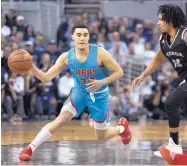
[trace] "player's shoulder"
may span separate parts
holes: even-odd
[[[102,55],[109,54],[107,50],[106,49],[102,47],[98,47],[98,55]]]
[[[97,54],[100,55],[104,54],[108,51],[106,49],[97,44],[90,44],[92,43],[89,44],[91,48],[97,49]]]
[[[68,56],[68,52],[65,52],[61,54],[57,60],[61,62],[63,62],[67,63]]]
[[[101,47],[99,47],[98,50],[98,55],[99,59],[103,60],[101,61],[105,60],[104,61],[112,58],[112,56],[105,48]]]
[[[68,54],[68,52],[65,52],[61,54],[60,57],[61,58],[67,58]]]

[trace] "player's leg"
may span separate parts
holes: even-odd
[[[58,117],[53,121],[44,126],[32,142],[24,149],[20,152],[19,157],[20,160],[31,160],[32,154],[40,144],[48,140],[57,129],[70,121],[75,115],[79,116],[82,111],[84,107],[84,103],[83,98],[80,93],[75,92],[73,91],[72,93],[65,104],[64,105]]]
[[[119,127],[117,126],[110,126],[109,123],[110,123],[109,120],[108,112],[107,111],[106,116],[103,121],[98,122],[95,117],[93,120],[94,121],[93,125],[94,123],[93,128],[94,126],[96,136],[98,140],[106,140],[114,137],[118,135],[119,133]],[[124,128],[123,129],[124,131]]]
[[[179,109],[187,102],[187,83],[183,83],[173,92],[168,97],[165,102],[165,106],[167,113],[168,111],[169,128],[170,136],[173,140],[175,144],[179,144],[178,138],[179,138],[178,134],[179,130],[180,114],[180,113]]]
[[[94,121],[94,125],[96,136],[98,140],[107,140],[117,136],[120,135],[122,139],[121,139],[123,143],[124,144],[128,144],[130,142],[131,138],[131,133],[128,127],[128,122],[126,118],[122,117],[119,121],[117,126],[110,126],[108,125],[107,129],[105,123],[107,123],[106,120],[103,122]]]
[[[89,99],[87,99],[87,105],[90,111],[90,118],[92,118],[94,122],[94,126],[97,139],[102,140],[106,140],[114,137],[118,135],[120,135],[122,138],[123,143],[126,144],[130,142],[131,138],[131,134],[128,127],[128,120],[127,122],[126,118],[121,118],[117,126],[113,127],[114,126],[109,126],[109,121],[110,121],[109,117],[108,106],[108,102],[109,96],[108,98],[109,93],[107,92],[100,94],[94,94],[95,100],[95,102],[94,102]]]
[[[180,111],[179,110],[182,105],[184,105],[185,102],[187,102],[187,89],[186,85],[187,83],[185,83],[181,85],[174,91],[172,92],[171,93],[167,98],[165,102],[165,107],[168,114],[169,128],[170,135],[169,142],[169,146],[165,147],[167,148],[173,152],[175,152],[181,154],[182,154],[182,148],[178,134],[179,130],[180,115]],[[156,151],[154,154],[160,157],[162,157],[159,151]]]

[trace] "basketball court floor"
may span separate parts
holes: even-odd
[[[93,128],[89,126],[89,123],[78,121],[73,121],[61,128],[46,142],[39,146],[33,155],[33,158],[31,162],[19,162],[18,155],[20,150],[29,144],[40,130],[48,121],[41,122],[15,122],[13,123],[3,122],[1,127],[2,127],[1,165],[168,165],[160,158],[154,156],[153,152],[161,145],[168,142],[168,132],[167,121],[153,121],[145,123],[129,123],[133,138],[129,145],[123,145],[118,137],[108,141],[97,141],[95,137]],[[180,136],[182,140],[183,148],[187,150],[187,125],[186,121],[182,121],[180,128]],[[110,124],[114,125],[115,123]]]

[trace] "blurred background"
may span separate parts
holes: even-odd
[[[50,82],[46,83],[42,83],[29,72],[23,76],[11,73],[7,65],[7,59],[11,52],[20,48],[27,50],[33,56],[35,64],[43,71],[47,71],[54,63],[61,53],[69,50],[74,44],[71,38],[71,30],[72,26],[80,23],[85,24],[90,28],[90,43],[95,43],[107,49],[121,66],[124,70],[124,76],[117,82],[110,84],[110,102],[109,107],[112,120],[116,121],[122,116],[126,117],[131,121],[167,120],[167,115],[164,108],[164,102],[168,94],[177,87],[181,80],[178,77],[176,73],[168,61],[163,64],[161,68],[145,79],[145,81],[134,91],[132,91],[131,84],[133,79],[138,76],[145,68],[154,56],[158,46],[158,41],[160,34],[157,24],[157,12],[158,6],[169,2],[180,6],[186,14],[187,0],[173,0],[169,1],[165,0],[160,1],[154,0],[57,0],[2,0],[1,3],[1,121],[31,121],[52,120],[59,114],[64,102],[68,97],[74,85],[70,70],[67,67],[60,75]],[[89,111],[86,107],[85,110],[76,120],[89,120]],[[183,111],[181,109],[181,119],[185,118]]]

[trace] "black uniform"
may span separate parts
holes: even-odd
[[[173,41],[171,43],[170,41],[170,37],[167,33],[163,33],[160,38],[160,46],[162,51],[165,56],[171,63],[177,72],[179,76],[183,81],[176,90],[171,92],[171,93],[167,98],[165,102],[165,107],[168,112],[169,124],[169,126],[173,128],[178,127],[179,127],[180,115],[179,111],[178,110],[181,106],[185,107],[185,111],[187,114],[187,47],[184,41],[184,36],[183,38],[184,33],[187,29],[187,27],[181,26],[178,30],[176,35]]]

